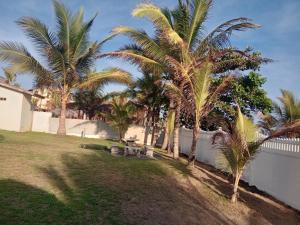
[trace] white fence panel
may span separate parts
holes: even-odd
[[[263,144],[260,151],[247,167],[242,178],[245,181],[261,190],[266,192],[289,205],[300,210],[300,139],[276,139],[275,140],[269,141]],[[207,132],[201,131],[199,140],[197,144],[196,159],[199,161],[204,162],[220,169],[222,167],[218,163],[219,152],[211,143],[211,139],[213,132]],[[181,127],[180,138],[181,153],[188,154],[190,150],[192,139],[192,131]]]

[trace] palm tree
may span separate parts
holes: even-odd
[[[273,113],[271,114],[264,115],[260,115],[261,119],[259,122],[260,127],[265,131],[268,133],[270,133],[279,127],[293,122],[300,119],[300,101],[296,99],[292,92],[291,92],[287,90],[281,90],[281,92],[282,96],[278,97],[279,103],[273,102]],[[289,136],[294,136],[294,134],[289,134]]]
[[[229,47],[229,35],[234,31],[241,31],[250,28],[257,28],[258,26],[252,23],[246,18],[239,18],[228,21],[218,27],[206,36],[203,36],[202,28],[207,16],[211,4],[211,0],[192,0],[185,3],[179,0],[176,10],[162,9],[150,3],[144,3],[139,5],[133,10],[132,15],[138,17],[144,17],[151,21],[155,28],[156,38],[151,38],[145,31],[123,26],[114,29],[112,35],[124,34],[130,37],[135,43],[117,51],[109,53],[110,56],[124,58],[144,68],[148,68],[155,72],[168,74],[170,79],[174,85],[182,92],[187,83],[191,83],[191,73],[193,73],[195,68],[200,67],[209,56],[210,61],[215,62],[212,69],[212,73],[223,70],[226,65],[231,64],[230,69],[234,68],[238,68],[246,63],[242,59],[246,55]],[[175,104],[174,149],[174,158],[178,158],[179,152],[179,137],[180,115],[182,99],[177,97]],[[232,58],[218,62],[222,56],[233,52],[240,57],[233,60]]]
[[[296,132],[300,133],[300,120],[285,126],[278,129],[268,136],[262,139],[257,139],[256,136],[258,129],[254,123],[241,113],[240,109],[238,106],[237,116],[234,123],[227,122],[227,132],[221,131],[215,133],[212,139],[214,144],[216,142],[217,138],[222,137],[222,142],[218,144],[218,148],[221,152],[223,157],[220,158],[220,160],[224,166],[224,164],[228,166],[234,178],[233,191],[231,198],[231,202],[236,202],[238,195],[238,188],[240,179],[242,176],[246,166],[255,156],[258,151],[260,146],[266,141],[278,137],[283,136],[290,132]]]
[[[191,148],[188,161],[188,165],[192,167],[194,166],[196,149],[196,146],[199,139],[200,130],[201,122],[213,109],[216,102],[223,91],[230,86],[230,84],[235,77],[231,76],[227,76],[217,87],[213,87],[211,81],[212,80],[211,73],[212,63],[208,62],[199,69],[195,70],[191,77],[192,81],[189,85],[188,90],[186,93],[189,100],[187,103],[191,107],[185,107],[186,104],[183,104],[183,111],[187,114],[192,114],[194,121],[193,132],[193,136]]]
[[[161,77],[160,75],[149,73],[151,72],[144,71],[142,77],[137,79],[135,83],[131,86],[131,95],[132,101],[136,104],[145,108],[147,112],[146,119],[146,127],[148,127],[150,122],[152,123],[152,131],[151,144],[154,145],[156,140],[155,141],[155,136],[157,129],[157,124],[159,119],[161,108],[166,102],[166,98],[164,94],[164,89],[161,83]],[[147,138],[144,139],[147,140]]]
[[[274,102],[274,112],[276,117],[277,117],[280,124],[284,124],[292,122],[298,119],[300,119],[300,101],[296,99],[292,92],[291,92],[287,90],[281,90],[281,94],[283,94],[277,99],[280,101],[280,105]]]
[[[90,41],[88,36],[95,17],[86,22],[83,21],[84,13],[82,9],[73,14],[59,1],[53,0],[55,12],[57,28],[54,32],[49,31],[48,27],[39,20],[31,17],[23,17],[16,22],[24,31],[27,36],[32,40],[45,65],[41,63],[31,55],[23,44],[12,42],[0,42],[0,60],[5,61],[10,63],[9,70],[15,73],[33,73],[36,87],[49,87],[60,90],[61,96],[61,109],[59,123],[58,134],[65,135],[66,131],[65,124],[65,116],[67,103],[72,90],[90,85],[93,83],[101,83],[111,81],[127,83],[131,80],[128,73],[116,68],[111,68],[97,72],[90,72],[99,53],[101,47],[106,40],[99,43]]]
[[[95,87],[92,87],[88,89],[85,90],[81,90],[77,91],[74,95],[74,99],[75,101],[73,105],[76,109],[84,111],[82,112],[87,115],[88,119],[91,119],[100,111],[102,102],[103,102],[103,96],[102,94],[99,86]]]
[[[13,73],[6,68],[2,68],[2,69],[4,73],[5,82],[10,85],[18,86],[20,85],[16,83],[16,75],[17,74]]]
[[[135,108],[133,104],[129,101],[127,101],[127,98],[121,95],[117,96],[113,96],[107,103],[110,107],[111,108],[111,112],[103,114],[103,115],[108,121],[110,125],[118,131],[119,135],[119,141],[121,142],[124,137],[124,136],[130,125],[133,121],[133,115],[135,111]]]

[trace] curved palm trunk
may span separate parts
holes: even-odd
[[[66,119],[66,112],[67,98],[66,94],[63,94],[61,98],[61,110],[59,120],[59,126],[57,132],[58,135],[66,135],[66,127],[65,123]]]
[[[200,132],[200,126],[199,128],[200,122],[196,120],[195,123],[193,130],[193,137],[192,141],[191,150],[189,156],[188,162],[188,166],[190,166],[194,167],[194,165],[196,158],[196,152],[197,142],[199,138]]]
[[[173,153],[173,157],[174,159],[178,159],[179,157],[179,138],[180,120],[181,104],[181,100],[180,98],[177,102],[177,104],[175,110],[175,118],[174,131],[173,144],[174,142]]]

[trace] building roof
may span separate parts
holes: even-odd
[[[3,79],[0,79],[0,87],[3,87],[11,90],[14,91],[24,94],[37,97],[43,98],[42,96],[34,94],[34,93],[23,89],[12,85],[7,84],[4,80],[3,82]]]

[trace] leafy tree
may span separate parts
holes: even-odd
[[[224,118],[233,121],[235,117],[235,110],[233,106],[237,103],[239,104],[242,112],[246,116],[251,118],[253,115],[253,113],[260,112],[266,113],[271,112],[272,108],[272,101],[268,97],[265,91],[262,86],[266,82],[266,78],[265,78],[260,74],[253,71],[246,75],[239,76],[231,80],[230,86],[227,87],[218,97],[218,101],[215,102],[213,110],[202,120],[201,127],[204,130],[216,130],[220,126],[221,126],[219,118]],[[193,119],[187,114],[183,114],[181,122],[186,128],[194,128],[194,123]],[[212,86],[215,88],[227,79],[227,76],[222,75],[212,78]]]
[[[236,202],[238,195],[238,188],[240,179],[242,176],[246,166],[255,156],[258,151],[260,146],[266,141],[278,137],[283,136],[291,132],[296,132],[300,133],[300,120],[296,121],[292,124],[280,128],[275,131],[269,136],[265,138],[261,139],[256,139],[256,134],[258,130],[252,121],[244,115],[242,113],[238,106],[238,110],[236,118],[233,123],[228,121],[227,122],[226,132],[216,132],[213,137],[213,144],[220,136],[222,139],[222,143],[218,144],[218,148],[223,156],[220,160],[221,163],[228,166],[234,178],[233,193],[231,199],[232,202]]]
[[[89,41],[89,32],[93,24],[95,17],[86,22],[83,20],[84,12],[82,9],[73,14],[59,1],[53,1],[55,11],[56,23],[56,31],[49,31],[48,27],[39,20],[31,17],[23,17],[16,22],[23,29],[25,34],[31,39],[45,65],[41,63],[31,55],[23,44],[12,42],[0,42],[0,60],[10,62],[9,68],[12,72],[20,74],[23,73],[32,73],[35,78],[35,86],[40,87],[49,87],[60,90],[61,102],[61,109],[59,123],[58,134],[65,135],[66,131],[65,122],[66,107],[69,97],[73,90],[81,87],[85,87],[93,83],[101,83],[110,81],[127,83],[131,80],[129,74],[117,68],[112,68],[97,72],[90,73],[90,69],[94,66],[95,61],[99,54],[100,48],[106,40],[101,43]]]

